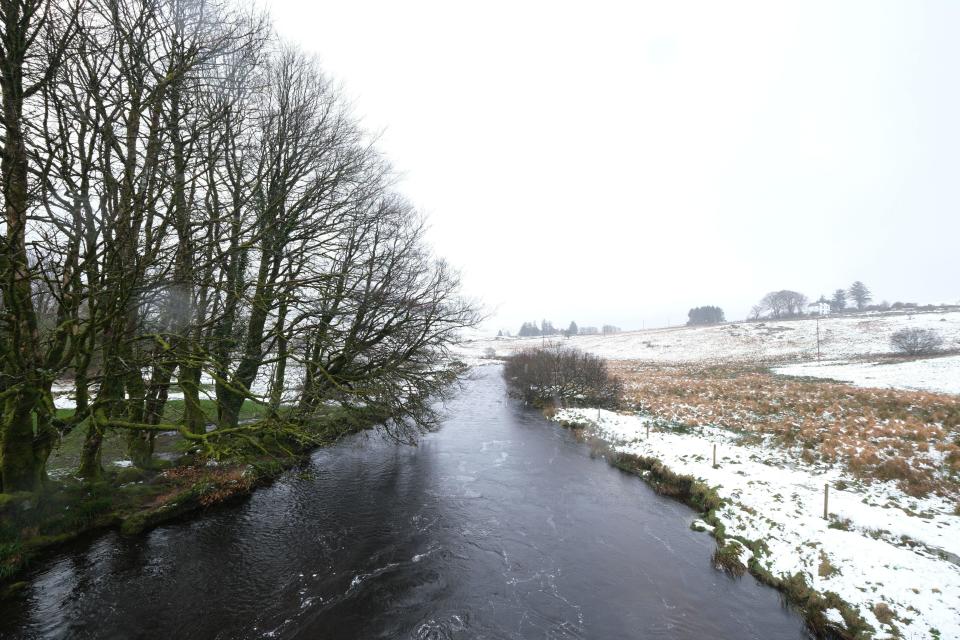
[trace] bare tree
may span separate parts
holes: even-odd
[[[766,294],[759,304],[763,313],[774,319],[779,319],[795,317],[802,315],[807,302],[807,297],[804,295],[795,291],[787,290],[781,290]]]

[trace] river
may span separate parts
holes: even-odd
[[[710,567],[713,539],[688,528],[696,513],[653,492],[640,480],[591,457],[589,448],[532,410],[506,398],[499,366],[477,368],[461,393],[447,407],[443,427],[414,447],[395,445],[364,434],[314,453],[308,463],[238,505],[217,509],[199,519],[163,526],[141,537],[125,538],[113,532],[65,547],[34,566],[22,595],[0,604],[0,638],[505,638],[659,638],[808,639],[801,619],[781,605],[778,594],[749,578],[731,579]]]

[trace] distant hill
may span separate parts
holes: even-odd
[[[728,362],[751,362],[780,363],[815,360],[817,356],[817,322],[815,317],[809,316],[800,319],[735,322],[703,327],[679,327],[633,331],[610,335],[596,335],[546,339],[547,342],[561,342],[609,359],[640,360],[655,363]],[[847,360],[884,355],[891,352],[889,341],[895,331],[907,327],[932,329],[942,334],[945,350],[960,350],[960,310],[956,306],[904,311],[872,312],[821,317],[819,322],[821,357],[825,360]],[[506,356],[518,350],[544,343],[542,338],[499,338],[473,340],[462,344],[459,349],[463,355],[480,357],[491,349],[499,356]]]

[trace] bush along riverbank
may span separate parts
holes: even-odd
[[[904,493],[894,481],[862,481],[839,466],[807,463],[783,449],[723,429],[683,425],[591,408],[557,410],[551,417],[564,426],[574,428],[616,467],[644,478],[656,492],[676,498],[701,513],[691,528],[709,532],[718,542],[712,563],[732,577],[748,573],[783,593],[785,601],[802,612],[810,628],[818,637],[855,639],[960,637],[960,568],[957,551],[960,544],[960,520],[950,497],[931,495],[921,498]],[[829,490],[828,513],[824,518],[824,485]]]
[[[51,477],[41,492],[0,494],[0,598],[14,595],[25,585],[17,580],[33,562],[63,543],[106,529],[115,528],[125,535],[136,535],[164,523],[197,514],[214,507],[241,499],[302,461],[315,448],[332,444],[347,435],[371,428],[386,418],[379,412],[361,408],[333,408],[295,431],[269,429],[233,448],[233,455],[218,460],[210,458],[171,435],[162,446],[169,452],[149,469],[138,469],[121,460],[105,469],[99,482],[89,482],[74,478],[65,469],[51,468]],[[73,441],[65,441],[55,457],[65,463],[74,459]]]

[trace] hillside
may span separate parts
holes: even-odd
[[[817,322],[813,317],[795,320],[728,323],[705,327],[676,327],[633,331],[610,335],[592,335],[553,339],[609,359],[624,359],[663,363],[754,361],[791,361],[816,359],[817,350]],[[890,334],[904,327],[933,328],[943,335],[947,348],[960,348],[960,310],[953,309],[906,313],[873,313],[824,317],[820,321],[822,359],[836,360],[888,354]],[[496,338],[466,342],[463,346],[473,355],[480,355],[488,348],[493,348],[500,357],[518,350],[543,343],[543,338]]]
[[[579,336],[551,339],[612,360],[631,360],[649,364],[744,364],[791,365],[774,371],[788,375],[830,378],[868,387],[892,387],[960,394],[960,357],[954,356],[909,361],[891,360],[890,336],[899,329],[912,327],[936,330],[944,339],[944,350],[960,350],[960,310],[953,307],[907,313],[899,312],[854,314],[822,317],[819,322],[821,362],[817,362],[817,319],[810,317],[796,320],[740,322],[704,327],[676,327],[625,332],[620,334]],[[496,338],[465,342],[460,349],[466,357],[482,357],[492,353],[501,358],[522,349],[548,343],[550,338]]]

